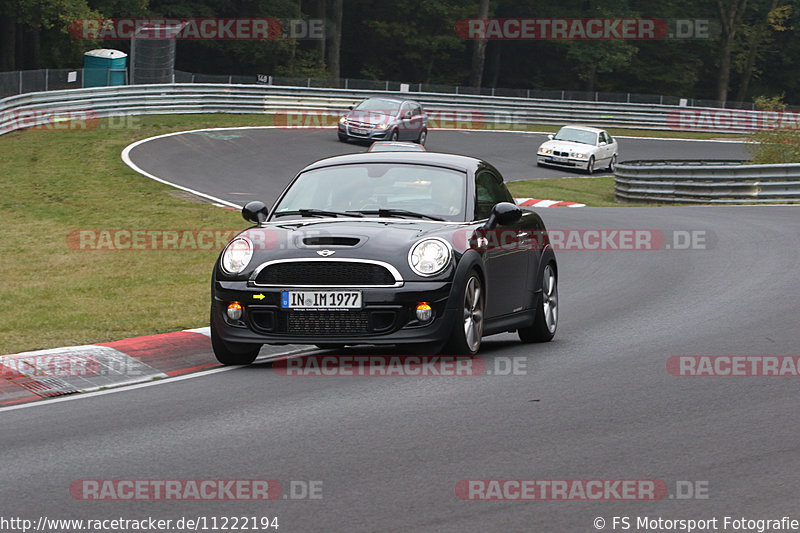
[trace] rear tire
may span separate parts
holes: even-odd
[[[553,262],[546,264],[543,274],[541,292],[537,298],[535,320],[532,326],[517,330],[522,343],[549,342],[553,338],[556,332],[558,320],[558,300],[557,277]]]
[[[607,168],[608,171],[613,173],[615,171],[617,159],[617,154],[614,154],[611,159]]]
[[[212,323],[211,328],[211,335],[212,349],[217,360],[224,365],[249,365],[258,357],[261,346],[260,344],[229,343],[224,341],[219,337]]]

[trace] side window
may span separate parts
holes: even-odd
[[[415,116],[420,116],[422,113],[421,108],[419,105],[413,104],[412,107],[412,115]]]
[[[402,104],[400,112],[400,118],[404,118],[409,111],[411,111],[411,107],[409,103],[406,102]]]
[[[610,144],[614,142],[614,140],[610,134],[606,133],[607,141]]]
[[[607,142],[606,137],[604,132],[600,132],[599,135],[598,144],[604,143]]]
[[[475,208],[475,220],[479,220],[488,218],[494,205],[500,202],[514,202],[513,198],[498,177],[488,171],[480,171],[476,177],[475,182],[476,199]]]

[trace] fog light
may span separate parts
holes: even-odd
[[[426,302],[422,302],[417,304],[416,309],[416,315],[417,319],[421,322],[426,322],[432,319],[432,309],[430,305]]]
[[[229,319],[234,320],[239,320],[242,316],[242,306],[238,301],[234,301],[228,304],[227,311],[227,315]]]

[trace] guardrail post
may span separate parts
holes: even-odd
[[[229,75],[229,79],[228,83],[229,85],[232,84],[232,75]]]
[[[663,105],[663,95],[660,95],[660,105]]]
[[[22,72],[20,69],[19,74],[19,90],[18,94],[22,94]]]
[[[459,94],[459,86],[455,86],[455,94]]]
[[[388,91],[389,91],[389,82],[387,79],[385,85],[385,90]]]
[[[565,100],[565,92],[563,89],[561,92],[561,100]]]
[[[627,92],[626,103],[630,103],[630,93],[628,93]]]
[[[349,89],[349,79],[347,78],[345,78],[345,89]]]
[[[310,88],[310,82],[311,78],[309,78],[311,77],[307,78],[307,87]]]

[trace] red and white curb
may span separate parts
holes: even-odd
[[[7,406],[62,395],[90,392],[170,377],[219,366],[212,353],[208,327],[170,333],[131,338],[113,342],[26,352],[0,357],[0,406]]]
[[[525,198],[515,198],[517,205],[528,207],[537,207],[541,208],[546,207],[585,207],[585,204],[575,202],[547,200],[543,199]]]

